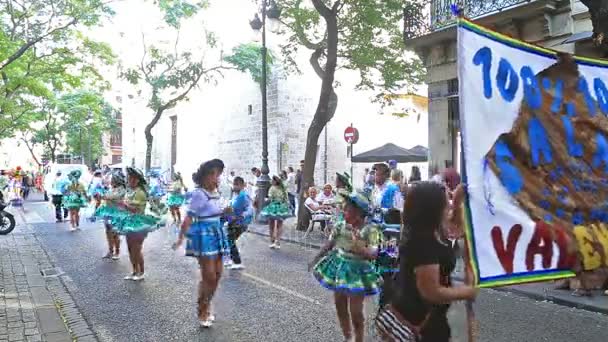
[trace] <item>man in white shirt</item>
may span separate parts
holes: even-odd
[[[296,177],[296,173],[293,167],[289,166],[287,170],[287,187],[288,195],[291,206],[295,214],[297,211],[297,195]]]
[[[402,212],[404,202],[403,197],[400,191],[395,191],[389,186],[394,185],[389,179],[390,175],[390,169],[386,163],[374,164],[375,178],[374,186],[372,192],[372,204],[374,208],[389,209],[397,209]],[[390,189],[392,193],[391,198],[386,198],[385,194]],[[398,190],[400,188],[396,185],[395,185]]]

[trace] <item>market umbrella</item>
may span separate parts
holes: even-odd
[[[427,157],[429,151],[427,147],[421,145],[417,145],[417,146],[410,148],[409,151],[417,155]]]
[[[389,143],[380,147],[357,155],[352,157],[352,162],[362,163],[383,162],[394,160],[400,163],[419,162],[423,162],[427,161],[427,155],[421,155],[391,143]]]

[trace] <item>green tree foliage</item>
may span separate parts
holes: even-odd
[[[303,190],[313,183],[319,134],[334,116],[338,102],[338,98],[334,90],[336,84],[335,71],[340,68],[355,71],[360,75],[356,89],[373,91],[377,94],[376,101],[390,101],[389,93],[408,91],[414,85],[422,83],[423,67],[419,60],[408,58],[403,40],[403,9],[407,2],[415,2],[400,0],[309,0],[280,0],[278,5],[282,7],[282,20],[286,26],[287,43],[282,46],[282,52],[292,69],[299,70],[299,66],[295,62],[295,56],[302,48],[310,50],[310,65],[322,81],[318,106],[308,131],[303,174]],[[300,210],[299,228],[303,225],[304,210]]]
[[[34,155],[35,146],[39,145],[43,146],[45,154],[54,162],[57,154],[62,151],[70,154],[83,156],[88,165],[103,156],[104,150],[103,137],[109,133],[114,133],[117,128],[115,119],[117,112],[103,97],[100,93],[93,91],[80,90],[62,95],[51,101],[46,102],[39,111],[33,114],[36,119],[36,124],[22,133],[21,140],[25,142],[36,160],[40,159]]]
[[[261,86],[262,84],[262,60],[261,51],[262,47],[260,44],[252,43],[248,43],[246,44],[241,44],[233,48],[232,53],[224,58],[225,61],[235,66],[239,71],[248,73],[257,84]],[[271,68],[274,60],[273,54],[267,49],[267,71],[269,75],[273,72]],[[267,84],[270,78],[267,78]]]
[[[53,100],[55,93],[86,86],[101,89],[107,86],[93,63],[111,64],[114,57],[110,48],[106,45],[91,40],[81,33],[80,28],[97,25],[102,16],[111,15],[112,11],[100,0],[30,0],[26,1],[0,0],[0,139],[13,136],[16,132],[27,128],[36,117],[34,114],[41,109],[41,104]]]
[[[199,10],[208,7],[208,1],[195,1],[173,0],[156,0],[154,1],[164,14],[164,19],[167,24],[174,28],[179,28],[182,19],[187,19],[197,14]]]
[[[188,96],[192,90],[198,87],[200,83],[213,82],[221,73],[221,69],[228,69],[220,65],[209,67],[205,60],[206,52],[216,47],[217,40],[213,34],[208,31],[203,39],[203,51],[181,50],[179,43],[179,21],[194,15],[190,10],[203,8],[203,3],[193,7],[183,5],[185,1],[166,1],[157,1],[157,3],[165,14],[165,19],[170,27],[175,31],[175,40],[172,45],[172,49],[168,49],[152,44],[146,44],[144,35],[143,54],[140,65],[128,68],[122,73],[122,77],[141,90],[151,95],[146,106],[152,111],[151,120],[144,129],[146,140],[146,154],[145,167],[148,171],[151,166],[153,139],[152,130],[165,112],[177,106],[180,102],[188,100]],[[173,21],[174,16],[177,21]]]

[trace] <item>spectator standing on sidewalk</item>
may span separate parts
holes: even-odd
[[[300,166],[296,173],[296,177],[295,181],[297,193],[298,195],[300,194],[302,190],[303,172],[304,164],[304,160],[301,160],[300,162]]]
[[[293,215],[297,212],[297,208],[296,204],[297,200],[297,194],[298,194],[297,190],[296,179],[297,175],[293,168],[294,167],[289,166],[287,170],[287,183],[286,181],[289,200],[291,207]]]
[[[68,208],[62,208],[63,196],[67,190],[69,182],[66,178],[62,176],[62,172],[58,170],[50,192],[51,194],[52,202],[55,208],[55,212],[56,222],[59,223],[68,217]],[[61,214],[63,209],[63,215]]]

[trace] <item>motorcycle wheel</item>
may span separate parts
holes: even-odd
[[[0,235],[6,235],[12,232],[15,227],[16,223],[13,215],[9,213],[3,212],[5,213],[0,213]]]

